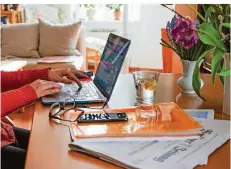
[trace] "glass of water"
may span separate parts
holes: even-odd
[[[155,96],[157,87],[157,83],[159,78],[160,73],[155,71],[136,71],[138,72],[133,72],[133,76],[136,90],[137,97],[136,98],[136,105],[141,107],[141,110],[148,111],[148,107],[150,107],[151,111],[153,111],[153,105],[155,102]],[[149,113],[150,115],[150,112]]]

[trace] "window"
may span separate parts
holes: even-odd
[[[101,21],[114,21],[114,11],[109,9],[110,8],[106,7],[106,4],[80,4],[78,5],[76,7],[76,5],[72,7],[73,12],[75,16],[74,17],[74,18],[82,20],[86,20]],[[134,4],[128,4],[128,11],[129,21],[134,21],[139,20],[140,10],[140,5]],[[121,16],[119,20],[122,20],[122,18],[124,10],[124,5],[122,5],[120,9],[121,13]]]
[[[140,9],[141,5],[139,4],[128,4],[128,11],[129,21],[135,21],[140,20]]]

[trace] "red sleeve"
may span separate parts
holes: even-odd
[[[44,69],[39,69],[29,70],[13,72],[9,72],[1,71],[1,92],[4,92],[12,89],[16,89],[25,85],[31,83],[37,79],[48,80],[48,68]]]
[[[1,93],[1,117],[5,116],[10,113],[11,113],[16,110],[23,107],[28,104],[32,102],[37,99],[37,96],[35,91],[30,85],[26,85],[18,89],[7,91],[9,92],[5,92]]]

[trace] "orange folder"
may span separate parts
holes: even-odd
[[[200,131],[202,127],[199,123],[192,118],[182,109],[177,105],[173,102],[167,103],[156,104],[152,106],[147,106],[142,108],[138,107],[134,107],[119,109],[110,109],[105,111],[109,113],[112,112],[126,112],[128,117],[128,121],[124,122],[109,122],[87,123],[71,123],[70,127],[72,135],[75,139],[83,141],[87,139],[91,138],[91,140],[114,140],[112,139],[119,140],[127,139],[136,140],[140,138],[147,140],[160,138],[175,139],[184,139],[195,138],[199,137],[202,132]]]

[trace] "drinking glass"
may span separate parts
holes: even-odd
[[[144,115],[145,114],[154,116],[153,115],[153,114],[155,111],[153,109],[153,104],[154,104],[156,99],[155,96],[157,87],[157,83],[159,78],[160,73],[155,71],[136,71],[138,72],[133,72],[133,76],[136,90],[137,98],[136,96],[136,101],[135,105],[139,106],[141,108],[140,112]],[[151,111],[152,113],[149,112]]]

